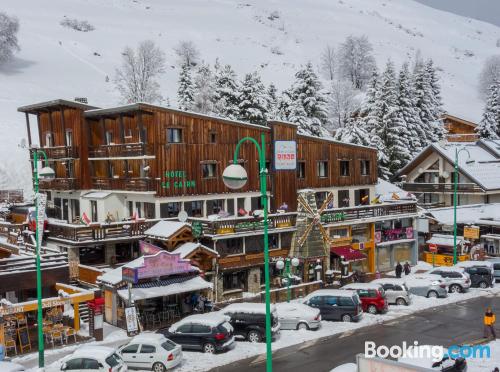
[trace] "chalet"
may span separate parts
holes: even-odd
[[[474,142],[479,140],[479,136],[475,130],[478,124],[449,114],[444,114],[441,119],[446,133],[446,140],[449,142]]]

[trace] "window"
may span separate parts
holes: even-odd
[[[354,304],[354,303],[351,297],[340,297],[338,298],[339,306],[353,306]]]
[[[325,304],[328,305],[332,306],[337,305],[337,297],[333,296],[326,296],[325,299]]]
[[[97,222],[98,220],[97,203],[97,201],[93,200],[90,201],[91,211],[91,218],[92,222]]]
[[[370,175],[370,161],[368,160],[360,160],[360,171],[361,175],[365,176]]]
[[[134,205],[133,201],[129,201],[127,202],[128,208],[129,217],[132,217],[134,214],[134,209],[133,205]]]
[[[192,333],[206,334],[211,332],[211,328],[209,326],[200,324],[193,324],[192,327]]]
[[[234,203],[234,199],[227,199],[226,202],[226,206],[227,204],[226,210],[229,214],[230,215],[235,215]]]
[[[300,179],[304,179],[305,177],[305,162],[303,161],[299,161],[297,164],[297,177]]]
[[[143,354],[155,353],[156,352],[156,348],[154,346],[146,344],[144,344],[141,346],[141,350],[140,353]]]
[[[245,271],[239,271],[235,272],[229,273],[224,273],[223,276],[223,290],[245,289],[245,285],[247,278],[247,272]]]
[[[218,199],[220,200],[207,200],[207,215],[217,214],[222,210],[224,209],[224,200],[222,199]]]
[[[215,131],[210,131],[209,134],[209,143],[214,144],[216,143],[216,140],[217,136]]]
[[[202,217],[203,215],[203,201],[188,201],[190,202],[185,202],[184,205],[185,210],[190,217]]]
[[[281,233],[281,248],[286,249],[290,249],[291,247],[293,237],[293,233]]]
[[[113,354],[106,358],[105,361],[111,368],[113,368],[119,364],[121,360],[121,358],[115,353],[113,353]]]
[[[262,238],[262,236],[248,236],[250,237],[245,237],[245,253],[250,254],[258,253],[262,253],[264,250],[264,242]],[[270,243],[270,238],[269,241]]]
[[[402,291],[404,290],[402,286],[398,285],[394,285],[394,290],[397,291]],[[384,289],[385,291],[385,288]]]
[[[349,176],[350,174],[350,164],[349,160],[341,160],[340,163],[340,176]]]
[[[316,306],[320,306],[322,303],[322,298],[319,296],[315,296],[308,300],[309,305]]]
[[[168,203],[164,203],[160,204],[160,218],[164,218],[177,217],[180,211],[181,206],[181,202],[170,202]]]
[[[106,145],[109,145],[113,143],[113,132],[111,131],[106,131],[105,135]]]
[[[182,129],[178,128],[167,128],[167,142],[170,143],[181,143],[182,141]]]
[[[326,161],[319,161],[317,164],[317,176],[321,178],[325,178],[328,177],[328,162]]]
[[[257,210],[261,210],[263,206],[262,207],[262,202],[261,197],[252,197],[251,200],[251,210],[253,211]]]
[[[71,359],[66,362],[66,366],[65,370],[80,370],[82,366],[82,359],[80,358],[74,358],[76,359]]]
[[[72,130],[66,130],[66,134],[65,132],[66,138],[66,146],[73,146],[73,134]]]
[[[243,252],[243,239],[238,238],[236,239],[222,239],[218,241],[217,242],[217,249],[218,253],[222,256],[240,254],[244,253]]]
[[[217,164],[215,163],[206,163],[202,164],[202,172],[203,178],[215,178],[217,175]]]
[[[109,178],[113,178],[115,174],[115,168],[113,163],[109,162],[108,165],[108,176]]]
[[[349,228],[342,228],[338,229],[331,229],[330,232],[331,238],[336,239],[350,238],[349,237]]]
[[[177,345],[173,342],[167,339],[164,343],[161,344],[162,348],[163,348],[168,351],[174,350],[175,349]]]
[[[69,159],[66,164],[66,170],[68,179],[69,178],[74,178],[74,166],[73,161],[69,161]]]
[[[339,190],[338,193],[338,198],[339,208],[344,208],[349,207],[350,202],[349,191],[350,190]]]
[[[368,205],[369,203],[369,189],[357,189],[359,190],[355,190],[355,206],[364,205]]]
[[[176,333],[183,333],[188,334],[186,333],[191,333],[191,324],[184,324],[186,325],[181,325],[181,326],[177,328]]]
[[[94,370],[98,370],[100,369],[98,361],[94,359],[90,359],[84,358],[82,361],[82,369]]]
[[[144,217],[147,219],[153,219],[157,216],[155,216],[156,212],[156,207],[155,203],[144,202],[143,206],[144,208]]]

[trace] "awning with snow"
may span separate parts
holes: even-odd
[[[180,277],[163,280],[137,284],[131,290],[131,294],[132,300],[143,300],[145,299],[161,297],[207,289],[212,289],[212,283],[208,282],[199,276]],[[124,300],[128,300],[128,289],[122,289],[117,291],[118,295]]]
[[[350,246],[343,246],[341,247],[332,247],[330,248],[330,252],[340,257],[343,257],[345,261],[355,261],[362,260],[367,258],[366,254],[363,253],[356,249],[354,249]]]

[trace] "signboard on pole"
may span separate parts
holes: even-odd
[[[431,244],[433,243],[429,244],[429,252],[436,253],[438,250],[438,248],[436,244]]]
[[[297,146],[296,141],[290,141],[276,140],[274,143],[274,166],[275,170],[296,170],[297,162]]]
[[[41,247],[44,229],[45,215],[47,200],[47,195],[44,193],[38,193],[36,203],[37,201],[38,209],[38,213],[36,217],[37,218],[36,223],[36,227],[38,236],[37,247]]]
[[[127,331],[128,333],[137,332],[138,330],[137,319],[136,308],[134,307],[127,307],[126,309],[125,307],[125,312]]]
[[[479,232],[480,234],[479,227],[477,226],[465,226],[464,229],[464,238],[469,239],[479,239]]]

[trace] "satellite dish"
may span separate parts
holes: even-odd
[[[180,222],[186,222],[188,218],[188,215],[186,211],[183,210],[179,212],[177,217]]]

